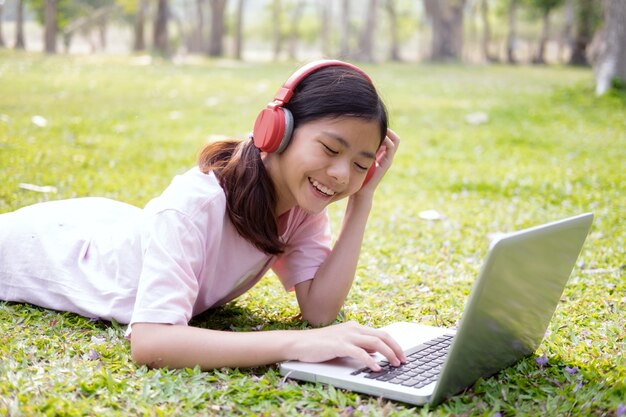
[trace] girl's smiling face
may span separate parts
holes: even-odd
[[[274,184],[277,195],[277,217],[295,206],[299,206],[310,213],[319,213],[330,203],[341,199],[357,192],[363,184],[367,171],[374,162],[380,142],[380,127],[378,121],[354,117],[322,118],[303,124],[295,129],[290,143],[282,154],[264,154],[264,163]]]

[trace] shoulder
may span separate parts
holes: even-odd
[[[208,211],[224,211],[226,206],[226,201],[225,194],[218,180],[212,172],[206,174],[195,167],[186,172],[174,177],[170,184],[163,192],[160,196],[150,201],[145,207],[145,211],[149,213],[156,213],[167,210],[173,210],[194,218],[200,212],[205,213]]]
[[[326,209],[319,213],[311,214],[298,207],[295,207],[290,211],[286,226],[284,227],[284,231],[281,235],[284,241],[292,241],[295,236],[324,234],[323,235],[330,234],[330,222],[327,210]]]

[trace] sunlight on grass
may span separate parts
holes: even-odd
[[[275,366],[245,369],[155,371],[133,365],[123,327],[18,304],[0,302],[0,414],[19,415],[54,414],[77,416],[87,414],[126,415],[451,415],[616,415],[626,396],[625,336],[626,332],[625,238],[626,196],[626,99],[616,94],[597,99],[593,94],[591,70],[548,67],[387,65],[365,65],[378,85],[390,110],[392,127],[403,137],[396,163],[378,191],[355,283],[341,317],[377,326],[398,320],[411,320],[433,325],[456,326],[492,233],[507,232],[591,210],[596,214],[594,226],[537,356],[526,359],[494,377],[478,381],[473,388],[436,408],[418,408],[314,384],[301,384],[283,380]],[[258,112],[297,65],[290,63],[270,65],[205,60],[187,66],[161,62],[138,66],[132,58],[51,57],[1,52],[0,67],[0,213],[39,201],[89,195],[106,196],[141,206],[164,189],[173,176],[193,165],[197,151],[207,140],[222,136],[245,138]],[[277,281],[270,278],[232,304],[194,319],[195,325],[235,331],[303,327],[293,294],[285,294]],[[487,114],[486,124],[469,124],[465,116],[478,111]],[[341,220],[343,203],[330,208],[336,231]],[[54,187],[56,192],[34,192],[23,184]],[[439,220],[424,220],[426,210],[435,210]]]

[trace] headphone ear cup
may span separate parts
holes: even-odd
[[[285,128],[284,133],[279,146],[275,152],[279,153],[283,152],[291,140],[294,128],[294,119],[292,114],[289,110],[285,108],[281,108],[284,116],[284,124]]]
[[[290,141],[293,132],[294,120],[291,112],[287,109],[280,107],[268,108],[262,110],[257,117],[253,131],[253,138],[255,146],[264,152],[272,153],[276,152],[280,153],[285,149]]]

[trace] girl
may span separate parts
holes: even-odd
[[[387,127],[387,112],[369,77],[354,65],[338,61],[317,61],[302,68],[288,80],[271,103],[259,114],[250,140],[209,143],[200,153],[198,166],[175,178],[162,195],[149,202],[143,210],[123,203],[101,198],[82,198],[37,204],[0,216],[0,298],[129,324],[127,332],[134,361],[154,367],[249,367],[293,359],[314,362],[347,356],[358,359],[374,370],[380,369],[369,353],[378,351],[396,366],[406,359],[397,343],[384,332],[351,322],[305,330],[253,332],[225,332],[187,326],[190,318],[210,308],[224,304],[250,289],[271,267],[287,290],[294,289],[303,319],[317,327],[334,321],[351,287],[375,189],[390,166],[399,143],[399,137]],[[326,206],[347,196],[348,202],[341,231],[332,249]]]

